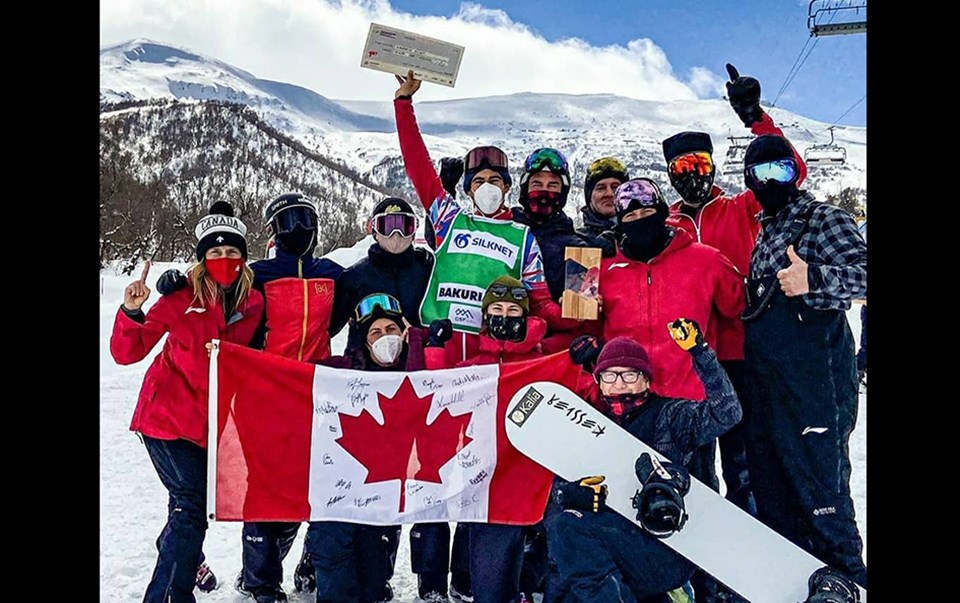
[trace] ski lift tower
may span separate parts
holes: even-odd
[[[866,0],[811,0],[808,9],[808,26],[811,36],[815,37],[863,33],[867,30]]]
[[[836,126],[830,126],[828,129],[831,135],[831,140],[829,144],[814,145],[807,148],[804,152],[804,161],[810,167],[842,166],[846,160],[846,149],[834,143],[834,130]]]
[[[721,172],[722,176],[743,175],[745,152],[748,146],[755,136],[727,136],[730,143],[725,158],[723,168]]]

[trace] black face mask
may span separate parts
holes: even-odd
[[[699,206],[709,200],[714,180],[714,174],[702,175],[694,173],[688,173],[678,178],[670,177],[672,185],[686,203],[695,206]]]
[[[296,228],[290,231],[285,232],[276,236],[276,242],[279,248],[286,253],[300,257],[311,254],[316,244],[316,231]]]
[[[665,207],[659,207],[657,213],[641,219],[628,222],[619,222],[619,228],[627,238],[625,252],[631,258],[646,262],[663,250],[668,240],[668,230],[666,226],[666,221],[668,212]]]
[[[646,400],[650,390],[646,390],[637,394],[626,393],[613,395],[602,395],[601,398],[607,410],[605,414],[617,420],[629,411],[642,405]]]
[[[521,341],[525,338],[526,332],[526,316],[513,316],[515,317],[484,315],[484,322],[487,327],[487,334],[493,338],[498,340],[509,341]]]
[[[758,202],[763,208],[765,216],[775,216],[790,203],[797,193],[797,187],[793,184],[788,184],[784,185],[776,184],[769,184],[761,188],[753,188],[748,186],[753,192]]]

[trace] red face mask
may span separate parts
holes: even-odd
[[[219,285],[225,288],[233,284],[241,273],[244,262],[243,258],[216,258],[205,260],[205,266],[208,273]]]

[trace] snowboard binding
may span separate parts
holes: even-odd
[[[854,583],[841,573],[829,567],[825,566],[815,571],[808,580],[808,597],[803,603],[860,603],[859,589]]]
[[[643,485],[632,498],[632,507],[637,510],[637,519],[645,531],[658,538],[665,538],[682,529],[688,517],[683,498],[690,488],[690,475],[684,467],[670,462],[662,462],[652,457],[648,453],[644,453],[637,459],[635,467],[636,475]]]

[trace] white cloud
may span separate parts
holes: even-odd
[[[298,84],[330,98],[358,100],[390,100],[397,84],[391,75],[358,67],[371,21],[460,44],[466,47],[457,85],[454,89],[426,84],[417,95],[420,101],[508,94],[525,91],[582,94],[609,93],[646,100],[692,99],[717,96],[720,77],[702,68],[692,69],[689,82],[676,77],[664,52],[648,38],[634,39],[625,46],[597,47],[575,37],[550,43],[524,24],[513,21],[506,12],[465,1],[452,16],[416,16],[397,11],[385,0],[101,0],[101,46],[141,37],[175,45],[222,60],[261,78]]]

